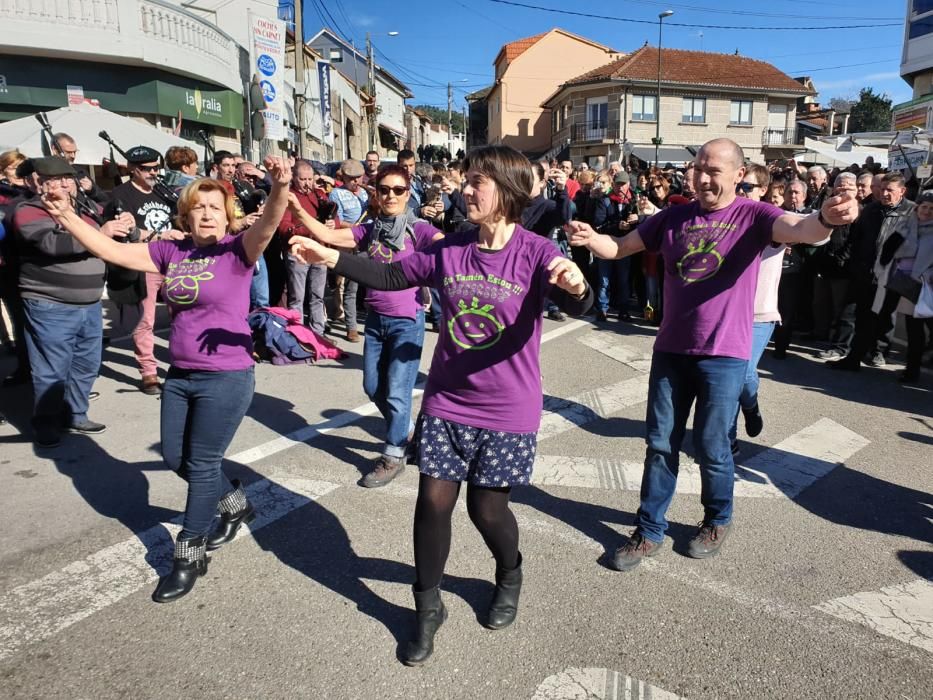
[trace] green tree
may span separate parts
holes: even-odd
[[[435,124],[447,125],[447,109],[441,107],[426,105],[413,105],[413,108],[423,112],[428,115]],[[451,115],[452,128],[454,133],[463,133],[463,116],[460,111],[454,110]]]
[[[858,101],[851,107],[849,127],[850,132],[862,132],[887,131],[891,129],[892,119],[892,100],[885,94],[875,94],[871,87],[861,89]]]

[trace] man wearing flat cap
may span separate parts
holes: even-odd
[[[167,201],[154,190],[161,163],[160,152],[145,146],[136,146],[126,151],[131,180],[113,189],[110,203],[105,210],[105,218],[112,219],[122,211],[132,214],[143,241],[172,229],[172,219],[175,213],[174,202]],[[108,297],[117,304],[139,306],[140,318],[133,332],[136,359],[141,375],[141,392],[157,396],[161,391],[154,351],[154,328],[157,294],[163,278],[158,273],[139,273],[108,266]]]
[[[341,187],[333,189],[328,197],[336,206],[340,228],[349,228],[363,222],[367,214],[369,197],[367,190],[362,186],[364,171],[363,165],[355,159],[347,159],[341,163],[338,176],[342,183]],[[358,330],[356,309],[358,285],[355,281],[338,278],[338,296],[342,303],[342,308],[345,319],[348,340],[352,342],[361,342]],[[337,308],[336,318],[340,317],[340,308]]]
[[[13,223],[19,259],[19,289],[23,300],[27,349],[31,365],[34,394],[34,440],[37,447],[49,448],[58,444],[63,430],[86,434],[96,434],[105,431],[105,425],[89,420],[87,415],[89,394],[100,369],[102,332],[101,298],[104,281],[104,263],[92,255],[57,224],[47,212],[39,197],[19,202],[13,213]],[[73,198],[77,195],[76,174],[70,164],[61,157],[46,157],[31,160],[39,195],[64,190]],[[125,235],[125,222],[112,222],[101,229],[109,236]],[[97,228],[97,223],[82,212],[81,217]]]

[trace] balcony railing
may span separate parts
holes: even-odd
[[[66,52],[73,55],[86,55],[88,60],[104,60],[134,65],[148,65],[203,78],[241,93],[242,83],[239,73],[240,49],[232,38],[204,19],[165,0],[0,0],[0,24],[3,28],[4,44],[21,52],[48,55],[52,52]]]
[[[571,138],[573,143],[594,142],[601,143],[610,142],[614,143],[618,140],[619,130],[617,125],[610,125],[604,121],[598,121],[596,122],[584,122],[574,124],[571,130]]]
[[[762,132],[762,146],[777,146],[798,145],[797,134],[797,129],[787,129],[765,128]]]

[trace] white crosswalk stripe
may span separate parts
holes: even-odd
[[[170,570],[173,556],[173,537],[180,528],[178,524],[171,523],[152,527],[127,540],[103,549],[46,576],[13,589],[0,598],[0,660],[8,657],[24,646],[46,639],[128,596]],[[252,484],[246,489],[248,497],[257,509],[258,516],[249,529],[255,531],[338,488],[338,483],[289,478],[273,482],[264,479]],[[242,528],[238,538],[246,533]]]
[[[617,334],[609,332],[595,332],[579,335],[578,342],[611,358],[637,371],[646,373],[650,370],[651,358],[651,351],[647,352],[623,343]]]
[[[647,398],[648,377],[644,374],[565,399],[548,396],[545,400],[542,419],[538,434],[538,443],[590,422],[617,414],[629,407],[645,402]]]
[[[822,419],[736,466],[735,496],[767,498],[795,497],[816,481],[825,476],[841,463],[869,444],[868,440],[830,419]],[[591,458],[539,455],[536,459],[532,482],[537,485],[632,491],[640,490],[644,463],[613,458]],[[699,466],[689,461],[681,461],[676,492],[682,494],[699,494],[701,490]]]
[[[680,696],[618,672],[602,668],[569,668],[564,671],[546,678],[537,688],[532,700],[678,700]]]

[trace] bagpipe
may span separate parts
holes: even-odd
[[[64,158],[64,151],[58,143],[45,112],[39,112],[35,116],[41,127],[43,136],[42,143],[42,150],[44,155],[49,156],[53,155]],[[97,206],[83,191],[79,185],[73,201],[76,210],[95,221],[99,226],[105,222]]]
[[[161,174],[156,173],[153,187],[153,191],[167,204],[174,206],[177,204],[179,197],[176,191],[166,184]],[[117,145],[104,129],[98,133],[99,137],[109,144],[110,148],[110,163],[116,163],[113,155],[114,150],[129,162],[126,152]],[[164,167],[164,159],[160,154],[159,159],[160,166]]]

